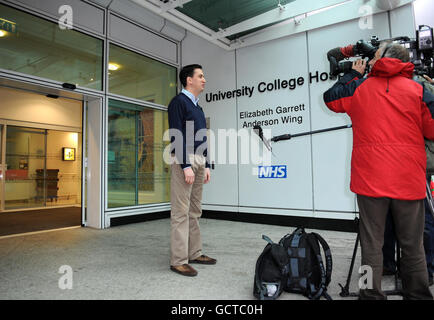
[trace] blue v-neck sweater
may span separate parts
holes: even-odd
[[[176,156],[182,168],[184,169],[191,166],[188,159],[187,154],[196,154],[196,151],[201,154],[207,157],[207,152],[206,121],[204,113],[202,109],[199,105],[196,106],[185,94],[180,93],[172,99],[168,107],[168,116],[172,147],[172,151]],[[191,137],[187,137],[187,128],[190,128],[193,127],[192,133]],[[182,142],[182,155],[175,149],[180,147]],[[206,160],[206,167],[209,167],[209,162]],[[202,129],[202,131],[196,136],[197,132]]]

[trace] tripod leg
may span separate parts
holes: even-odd
[[[430,187],[427,180],[426,188],[427,186],[427,195],[426,200],[428,204],[428,207],[430,212],[433,216],[434,218],[434,201],[432,196]]]
[[[399,242],[397,238],[396,245],[396,265],[397,269],[395,275],[395,289],[393,290],[387,290],[383,292],[387,295],[402,295],[402,290],[401,292],[399,277],[400,279],[400,266],[401,252]]]
[[[401,252],[401,251],[398,239],[396,245],[397,267],[397,271],[395,275],[395,291],[398,293],[396,294],[400,294],[399,282],[400,274]]]
[[[340,296],[345,297],[349,296],[350,295],[349,288],[352,274],[355,260],[359,243],[359,239],[360,235],[359,234],[359,230],[358,230],[355,244],[351,261],[350,268],[345,286],[343,286],[340,284],[339,284],[342,290],[341,291]]]

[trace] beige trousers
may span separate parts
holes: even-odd
[[[200,232],[199,221],[202,211],[201,206],[203,183],[205,176],[205,157],[198,155],[190,155],[190,161],[195,177],[194,183],[191,185],[186,183],[183,170],[179,164],[172,164],[171,169],[171,257],[170,261],[172,266],[177,266],[188,263],[188,260],[192,260],[198,258],[202,253],[202,244]]]

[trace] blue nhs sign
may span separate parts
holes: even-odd
[[[259,166],[258,169],[258,177],[261,178],[287,178],[287,166],[285,165],[276,165],[272,166]]]

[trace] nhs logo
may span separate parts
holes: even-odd
[[[258,178],[287,178],[287,166],[285,165],[276,165],[274,166],[259,166],[258,169]]]

